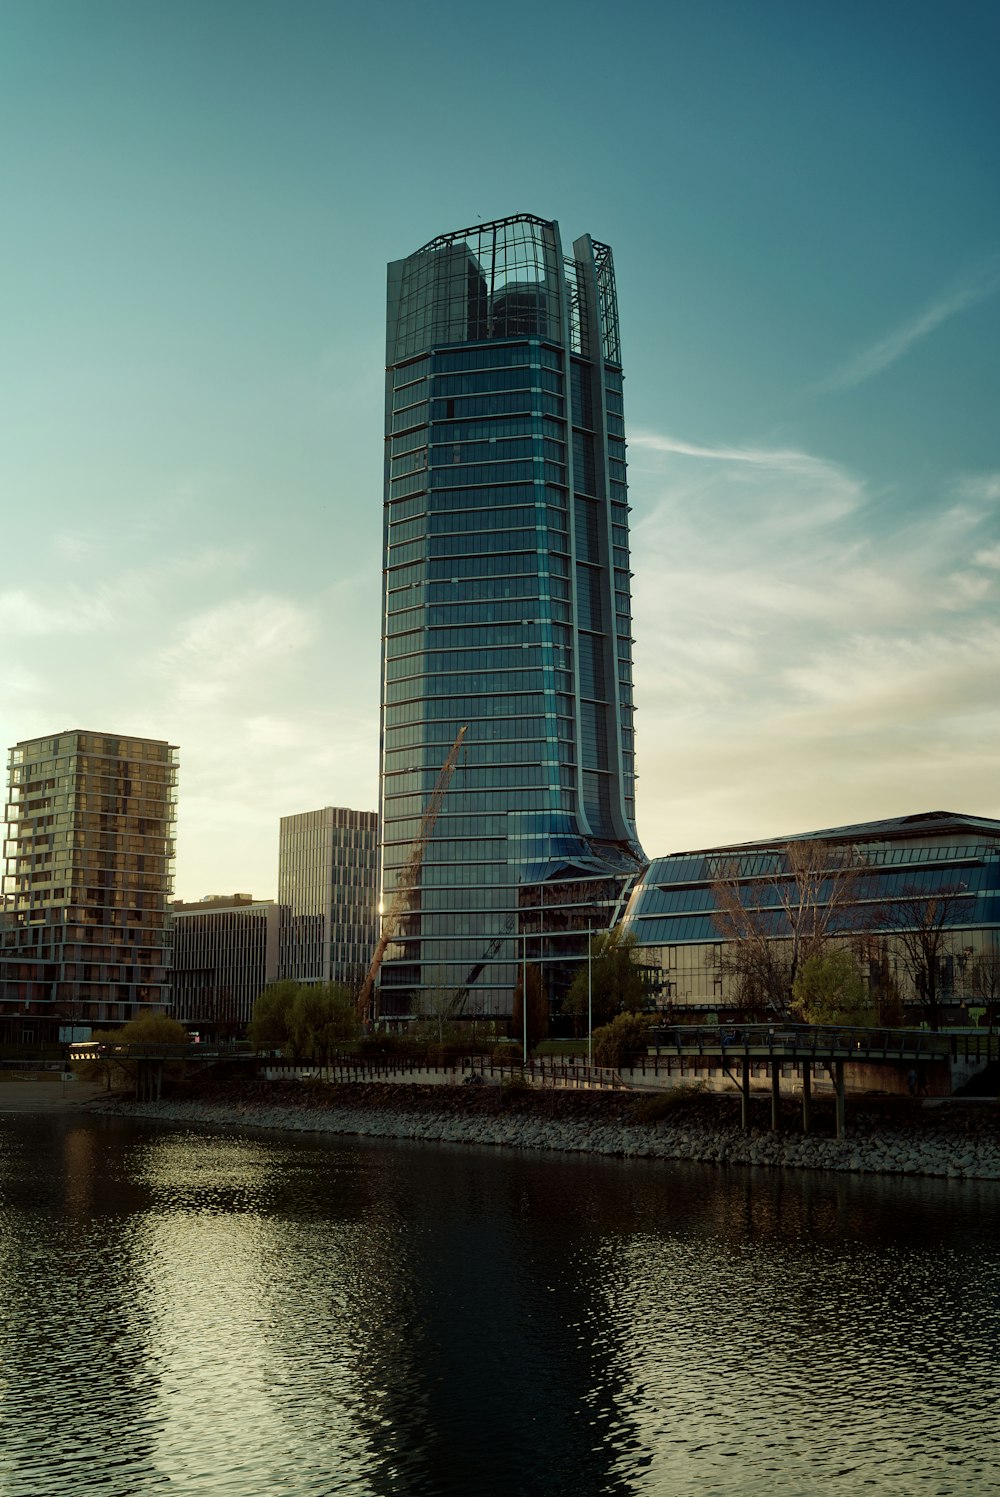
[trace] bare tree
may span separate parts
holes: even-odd
[[[882,906],[878,916],[879,926],[893,935],[897,956],[910,978],[917,994],[925,1001],[928,1022],[933,1030],[940,1028],[940,979],[943,958],[949,953],[951,931],[970,911],[972,902],[964,884],[951,884],[930,891],[916,884],[908,884]]]
[[[856,934],[864,920],[863,887],[869,868],[852,845],[829,843],[820,839],[795,840],[763,857],[756,852],[726,860],[711,887],[717,904],[713,920],[726,945],[720,960],[721,970],[735,980],[737,994],[746,1006],[781,1012],[787,1011],[792,988],[803,961],[822,952],[830,937]]]
[[[905,1012],[899,983],[891,963],[888,937],[883,933],[879,934],[862,924],[850,944],[862,971],[867,973],[868,988],[879,1026],[887,1028],[903,1026],[905,1020]]]
[[[716,904],[713,920],[723,941],[715,965],[720,976],[729,979],[735,1000],[749,1017],[785,1011],[791,990],[788,955],[784,941],[780,940],[778,913],[771,902],[767,884],[741,884],[734,871],[717,880],[712,886]]]

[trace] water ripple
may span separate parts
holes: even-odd
[[[597,1160],[498,1156],[494,1151],[162,1130],[117,1120],[9,1117],[0,1121],[0,1497],[142,1497],[168,1492],[190,1497],[277,1497],[619,1494],[1000,1494],[996,1435],[1000,1190],[988,1183],[763,1174]]]

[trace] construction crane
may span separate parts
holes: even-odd
[[[374,985],[387,948],[396,935],[412,894],[417,884],[426,848],[458,760],[468,725],[464,725],[459,731],[443,765],[422,816],[418,830],[400,870],[390,906],[383,918],[381,933],[357,1001],[358,1015],[365,1022],[374,1016]]]
[[[447,1018],[456,1018],[462,1014],[471,989],[480,976],[488,962],[496,955],[513,928],[516,920],[516,913],[512,913],[499,933],[490,943],[479,962],[470,970],[462,987],[457,990],[448,1004]]]

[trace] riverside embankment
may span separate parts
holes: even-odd
[[[231,1128],[259,1128],[522,1149],[590,1153],[620,1157],[696,1161],[710,1164],[1000,1180],[1000,1103],[950,1101],[929,1106],[909,1099],[858,1099],[849,1105],[846,1137],[834,1138],[833,1111],[820,1103],[815,1110],[815,1130],[803,1136],[795,1104],[784,1105],[779,1132],[769,1131],[770,1102],[762,1098],[753,1102],[760,1123],[746,1132],[740,1126],[738,1100],[724,1096],[680,1092],[653,1100],[630,1093],[565,1092],[527,1088],[419,1087],[372,1084],[233,1083],[202,1087],[197,1093],[142,1105],[122,1100],[98,1103],[96,1109],[179,1124]]]

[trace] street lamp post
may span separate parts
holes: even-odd
[[[592,928],[588,927],[587,971],[588,975],[588,1067],[592,1065]]]
[[[526,949],[526,932],[522,932],[522,1010],[523,1032],[523,1062],[526,1066],[528,1059],[528,1030],[527,1007],[527,983],[526,976],[527,972]]]

